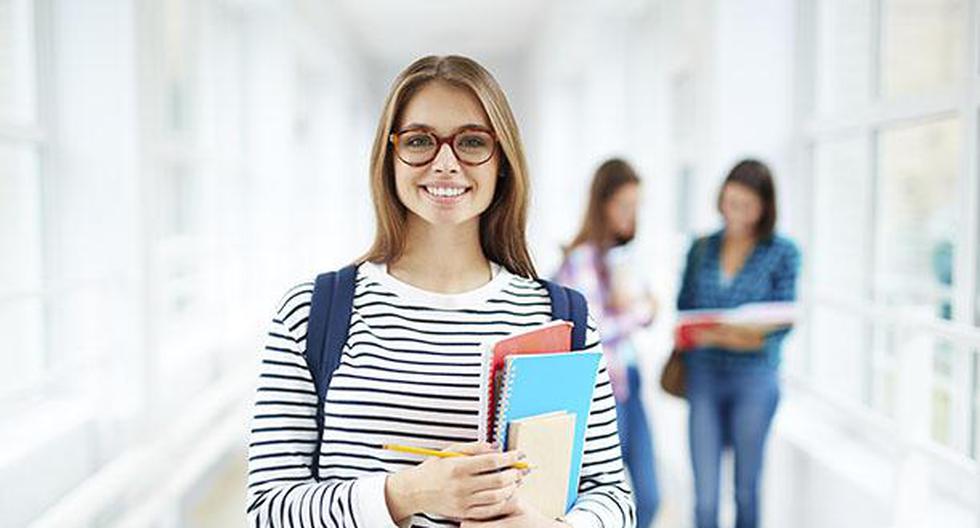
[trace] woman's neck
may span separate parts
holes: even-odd
[[[460,293],[473,290],[487,283],[492,277],[492,268],[481,247],[478,217],[461,225],[443,226],[432,225],[410,214],[407,224],[407,234],[405,247],[401,256],[388,264],[388,272],[399,280],[424,290],[439,293]]]
[[[756,242],[756,238],[752,233],[738,230],[730,230],[726,229],[723,234],[723,240],[726,245],[737,247],[753,246]]]

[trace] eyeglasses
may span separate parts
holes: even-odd
[[[408,165],[417,167],[426,165],[434,160],[443,144],[449,144],[458,161],[466,165],[473,166],[480,165],[488,161],[493,155],[496,149],[497,141],[493,132],[487,129],[471,127],[461,129],[447,137],[440,137],[428,128],[417,128],[407,129],[390,135],[389,139],[392,144],[399,159]]]

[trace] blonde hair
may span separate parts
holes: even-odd
[[[494,197],[480,218],[480,242],[486,257],[517,275],[532,278],[538,277],[526,245],[525,233],[529,195],[529,183],[524,152],[517,125],[503,91],[489,72],[473,60],[466,57],[451,55],[447,56],[429,56],[416,60],[397,76],[386,100],[375,136],[370,165],[370,179],[377,226],[374,243],[360,260],[386,264],[396,259],[403,253],[406,235],[407,210],[397,196],[394,174],[394,154],[389,138],[406,105],[421,88],[431,82],[442,82],[469,90],[480,102],[497,137],[502,155]]]

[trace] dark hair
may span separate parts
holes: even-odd
[[[601,164],[596,171],[592,181],[588,206],[580,230],[566,250],[570,250],[585,242],[592,242],[603,252],[611,247],[629,242],[633,238],[632,234],[627,239],[618,239],[610,235],[608,223],[605,213],[605,206],[620,188],[628,184],[639,184],[640,179],[630,164],[619,158],[612,158]]]
[[[763,212],[755,228],[755,233],[759,240],[763,240],[771,238],[773,234],[777,218],[777,210],[774,181],[769,168],[765,163],[755,159],[744,159],[736,164],[731,170],[722,185],[718,195],[718,208],[720,213],[722,196],[726,187],[732,183],[739,184],[753,191],[763,203]]]

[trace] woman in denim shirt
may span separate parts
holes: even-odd
[[[696,494],[695,516],[697,528],[717,528],[720,466],[723,447],[732,446],[735,458],[735,498],[737,507],[736,528],[758,527],[758,494],[765,442],[779,399],[778,369],[781,345],[789,329],[766,334],[743,327],[723,326],[699,331],[694,337],[695,347],[685,354],[690,443]],[[733,308],[745,303],[765,301],[794,301],[800,257],[794,242],[773,233],[776,220],[776,205],[773,181],[768,166],[756,160],[743,160],[732,169],[721,188],[717,205],[725,223],[723,230],[694,241],[688,253],[677,305],[679,310]]]

